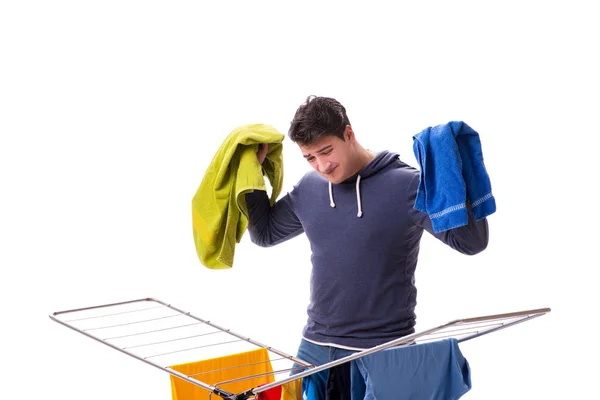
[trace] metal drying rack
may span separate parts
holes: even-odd
[[[316,366],[196,316],[156,299],[141,299],[56,312],[49,316],[54,321],[121,352],[162,370],[174,376],[206,390],[226,400],[243,400],[255,398],[259,393],[361,357],[387,349],[455,337],[459,343],[515,325],[549,313],[551,308],[545,308],[455,320],[439,326],[399,338],[322,365]],[[257,348],[267,349],[269,355],[274,375],[288,374],[279,380],[236,393],[232,393],[220,387],[231,381],[209,384],[198,379],[198,374],[186,375],[170,367],[175,365]],[[288,376],[294,369],[302,369],[298,374]],[[257,375],[250,375],[236,380],[252,379]]]

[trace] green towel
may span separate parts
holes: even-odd
[[[232,268],[236,243],[239,243],[248,226],[248,214],[244,195],[255,190],[267,190],[263,176],[263,171],[269,180],[272,188],[270,200],[272,206],[281,191],[283,176],[282,143],[284,136],[271,126],[262,124],[253,124],[239,127],[233,130],[224,141],[213,158],[192,201],[192,212],[193,232],[196,250],[202,264],[211,269]],[[268,153],[262,165],[257,160],[256,153],[260,143],[269,143]]]

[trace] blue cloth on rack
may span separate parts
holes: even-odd
[[[441,400],[458,399],[471,389],[470,367],[467,361],[461,353],[456,339],[446,339],[434,342],[414,345],[382,351],[360,358],[354,361],[358,366],[366,384],[366,394],[363,400],[384,400],[388,399],[401,400]]]
[[[414,208],[429,215],[433,228],[436,233],[467,225],[468,216],[466,201],[471,203],[473,215],[477,222],[496,211],[496,202],[491,190],[491,183],[484,164],[479,134],[462,121],[453,121],[446,124],[427,128],[413,137],[413,150],[420,167],[420,181]]]
[[[327,370],[316,373],[302,378],[302,400],[325,400],[325,389],[324,389],[327,378]]]

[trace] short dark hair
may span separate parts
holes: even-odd
[[[309,145],[315,141],[325,136],[336,136],[343,140],[343,135],[346,127],[350,122],[347,116],[345,107],[335,99],[326,97],[319,97],[312,95],[307,97],[306,101],[298,108],[292,121],[288,133],[291,140],[296,143],[302,145]]]

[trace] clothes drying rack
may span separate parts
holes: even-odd
[[[121,352],[164,371],[176,377],[202,388],[223,399],[230,400],[244,400],[254,398],[261,392],[382,350],[454,337],[459,343],[527,321],[550,312],[550,308],[545,308],[455,320],[430,329],[405,336],[322,365],[316,366],[256,341],[156,299],[146,298],[142,299],[55,312],[49,316],[54,321]],[[186,375],[169,366],[232,354],[237,351],[262,348],[268,351],[273,368],[273,376],[285,374],[284,378],[256,387],[251,387],[239,393],[232,393],[222,388],[228,381],[211,384],[203,382],[197,374]],[[253,379],[255,375],[235,379],[239,381]],[[289,376],[296,369],[300,370],[297,374]]]

